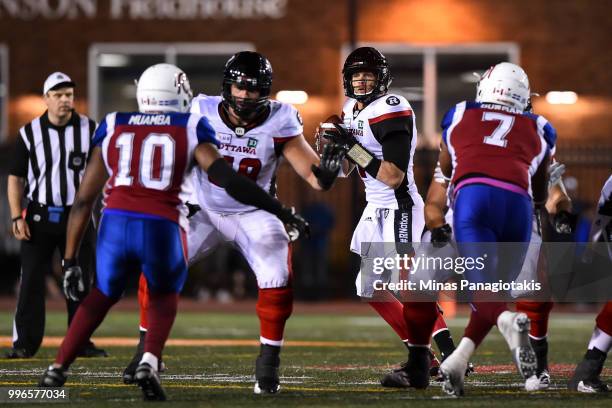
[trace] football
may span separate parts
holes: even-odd
[[[329,116],[326,120],[320,123],[316,130],[315,137],[315,146],[317,153],[321,154],[325,145],[327,141],[322,135],[323,131],[328,130],[335,130],[334,124],[342,124],[343,122],[339,115],[334,114]]]

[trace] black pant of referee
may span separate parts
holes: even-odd
[[[30,229],[30,240],[23,240],[21,246],[21,255],[22,265],[19,295],[14,321],[14,338],[13,349],[6,357],[25,358],[33,356],[38,350],[42,342],[45,326],[45,308],[46,276],[51,272],[54,252],[58,249],[60,254],[64,253],[66,238],[66,226],[70,207],[55,207],[29,202],[26,213],[26,220]],[[79,258],[88,292],[93,269],[94,244],[95,236],[91,227],[87,233],[82,245]],[[103,351],[97,348],[90,342],[80,355],[85,356],[103,356],[107,354]],[[68,325],[69,325],[80,303],[70,300],[66,300],[68,313]]]

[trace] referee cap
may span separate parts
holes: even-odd
[[[76,84],[73,82],[69,76],[61,72],[54,72],[48,76],[44,83],[43,90],[43,95],[47,94],[51,90],[58,87],[59,85],[63,85],[67,87],[75,87]]]

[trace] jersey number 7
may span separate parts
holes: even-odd
[[[491,135],[485,136],[483,142],[486,144],[492,145],[504,148],[507,146],[507,141],[506,137],[510,131],[514,123],[514,116],[509,115],[495,112],[484,112],[482,117],[482,121],[499,121],[499,125],[496,128]]]

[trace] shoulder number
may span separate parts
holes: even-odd
[[[484,112],[482,117],[482,121],[498,121],[499,125],[496,128],[491,135],[485,136],[483,142],[486,144],[492,145],[504,148],[507,146],[507,142],[506,137],[510,131],[514,123],[514,116],[501,113],[493,112]]]

